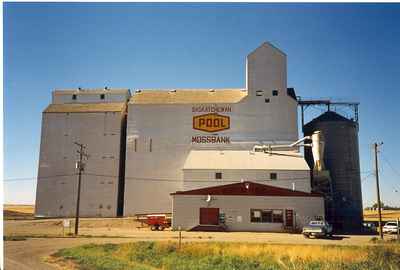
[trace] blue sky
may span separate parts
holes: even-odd
[[[245,86],[245,56],[264,41],[269,41],[288,54],[288,86],[295,87],[297,95],[310,98],[330,97],[339,100],[360,101],[360,153],[364,206],[369,205],[375,200],[374,176],[369,175],[373,164],[371,144],[376,141],[384,141],[380,158],[382,199],[385,203],[400,206],[400,127],[399,123],[400,111],[400,4],[394,4],[209,4],[147,4],[125,3],[116,4],[74,3],[61,4],[43,3],[4,3],[4,117],[5,146],[4,183],[5,203],[34,203],[37,170],[40,141],[41,112],[51,100],[51,91],[56,88],[93,88],[107,86],[113,88],[216,88]]]

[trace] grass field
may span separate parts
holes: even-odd
[[[394,221],[398,218],[400,218],[400,210],[382,210],[382,220],[386,222],[387,221]],[[364,221],[378,221],[378,211],[366,210],[364,210]]]
[[[184,243],[179,251],[176,242],[136,242],[124,244],[87,245],[69,249],[61,250],[52,256],[62,262],[74,262],[78,269],[105,270],[127,269],[144,270],[156,269],[173,270],[226,270],[241,269],[246,270],[255,269],[276,270],[284,269],[303,270],[307,269],[322,270],[346,269],[351,270],[363,269],[380,270],[400,270],[400,244],[386,244],[367,247],[341,246],[281,245],[237,243]]]
[[[33,219],[34,217],[34,205],[15,205],[5,204],[3,207],[3,215],[4,219]]]

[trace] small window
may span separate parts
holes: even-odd
[[[261,222],[261,210],[253,210],[253,208],[250,212],[251,216],[251,222]]]
[[[262,96],[263,94],[263,90],[257,90],[256,92],[256,96]]]
[[[272,222],[275,223],[283,223],[283,211],[281,210],[273,210],[272,213]]]
[[[134,152],[137,152],[137,138],[135,138],[134,141]]]
[[[278,96],[278,90],[273,90],[272,93],[273,96]]]
[[[149,146],[149,152],[152,152],[152,139],[150,139]]]
[[[76,100],[77,99],[77,95],[75,94],[72,95],[72,100]]]
[[[100,97],[101,100],[104,100],[105,98],[105,94],[101,94]]]
[[[277,173],[270,173],[270,180],[276,180],[277,178]]]
[[[222,179],[222,173],[220,172],[216,172],[215,175],[215,179]]]
[[[265,103],[269,103],[270,101],[269,97],[268,99],[267,97],[265,100]]]

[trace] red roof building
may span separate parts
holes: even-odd
[[[172,225],[173,229],[192,230],[223,231],[272,231],[276,232],[293,231],[301,230],[303,226],[316,219],[323,219],[325,215],[323,195],[316,193],[309,193],[246,181],[243,182],[178,192],[172,193],[173,201]]]

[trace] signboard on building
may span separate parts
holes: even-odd
[[[230,128],[230,118],[229,116],[221,115],[217,113],[208,113],[210,114],[198,115],[193,117],[193,129],[199,130],[207,132],[216,132],[226,130]]]
[[[192,108],[192,113],[208,112],[207,114],[193,115],[193,129],[201,131],[210,133],[214,133],[230,129],[230,116],[219,114],[222,113],[228,113],[232,111],[231,106],[197,106]],[[192,143],[207,144],[226,144],[230,143],[230,137],[226,136],[218,136],[218,134],[213,135],[209,135],[205,136],[204,135],[192,136]]]

